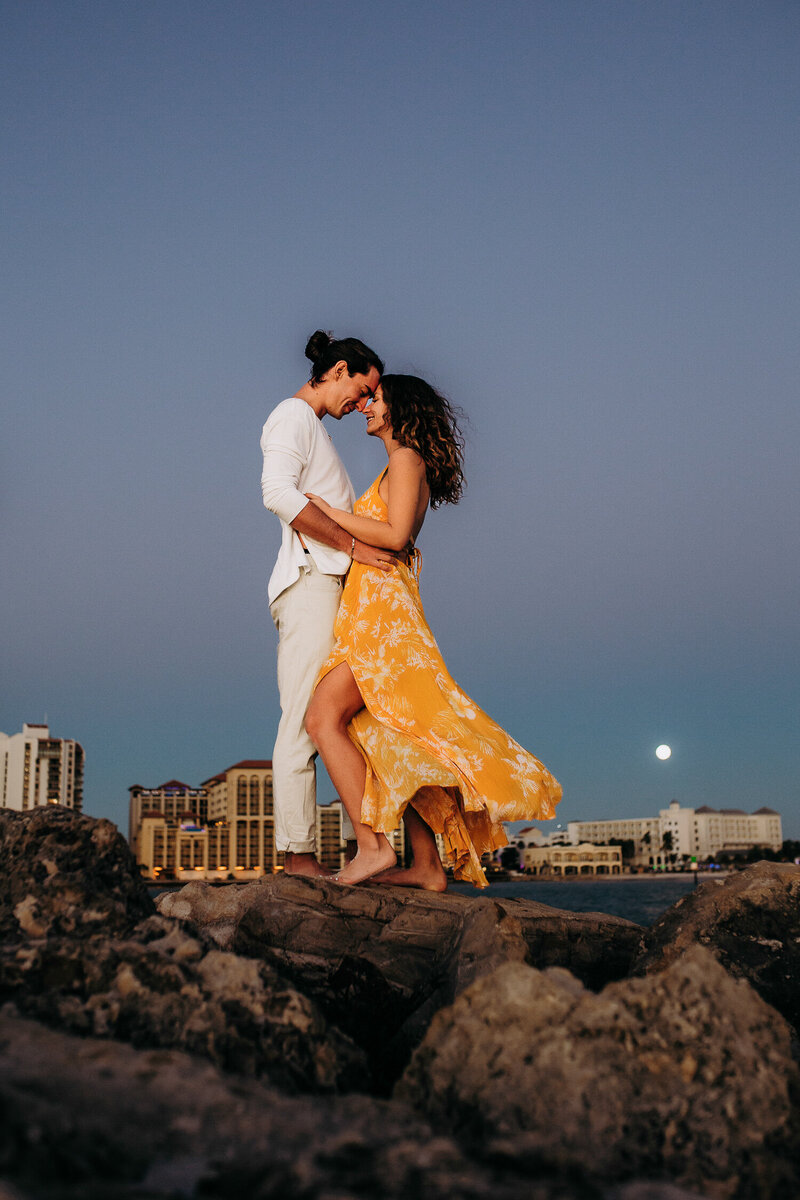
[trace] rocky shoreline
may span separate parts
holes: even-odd
[[[800,1194],[800,866],[764,862],[688,893],[648,929],[605,914],[565,912],[527,899],[434,895],[372,885],[348,890],[324,880],[279,876],[225,888],[195,882],[151,899],[124,840],[111,824],[54,807],[23,814],[0,811],[0,934],[0,1200],[163,1200],[241,1197],[311,1200],[526,1197],[536,1200],[730,1200]]]

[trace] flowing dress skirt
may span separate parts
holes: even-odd
[[[348,726],[348,733],[366,761],[366,782],[360,819],[376,831],[389,833],[396,828],[409,801],[434,831],[441,835],[456,878],[487,886],[480,856],[508,842],[501,822],[523,819],[553,819],[562,789],[547,768],[488,717],[452,680],[425,617],[419,591],[420,555],[415,551],[408,566],[402,564],[388,572],[353,562],[345,584],[335,627],[336,643],[318,679],[345,660],[349,664],[366,705]],[[389,512],[378,490],[381,475],[355,505],[356,514],[387,521]]]

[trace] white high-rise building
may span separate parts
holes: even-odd
[[[25,723],[20,733],[9,735],[0,732],[0,807],[24,812],[48,804],[59,804],[80,812],[82,807],[84,762],[84,750],[76,740],[51,737],[48,725]]]
[[[760,846],[780,851],[783,841],[781,817],[775,810],[764,806],[750,815],[739,809],[714,809],[705,805],[697,809],[682,806],[674,799],[668,808],[660,810],[658,817],[589,821],[572,821],[568,823],[570,841],[574,844],[586,841],[602,844],[612,840],[632,841],[635,847],[634,862],[644,865],[661,865],[686,859],[701,861],[724,851],[744,851]]]

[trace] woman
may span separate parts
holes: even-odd
[[[358,847],[355,858],[334,878],[350,885],[374,877],[381,882],[444,890],[447,879],[436,849],[434,832],[441,833],[456,876],[486,887],[480,854],[506,843],[501,821],[527,818],[552,819],[562,788],[542,764],[524,750],[471,701],[452,680],[425,619],[418,588],[420,554],[413,548],[428,508],[459,501],[463,485],[461,439],[450,404],[424,381],[413,376],[384,375],[373,401],[364,408],[368,434],[384,441],[389,465],[349,513],[335,509],[311,493],[309,498],[353,537],[397,552],[407,548],[407,562],[386,573],[354,562],[350,569],[337,616],[335,647],[321,671],[305,723],[354,826]],[[395,854],[386,836],[404,815],[414,861],[410,870],[395,869]]]

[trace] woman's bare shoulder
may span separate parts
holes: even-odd
[[[393,451],[389,459],[389,470],[400,468],[404,473],[425,475],[425,464],[418,452],[410,447],[400,446]]]

